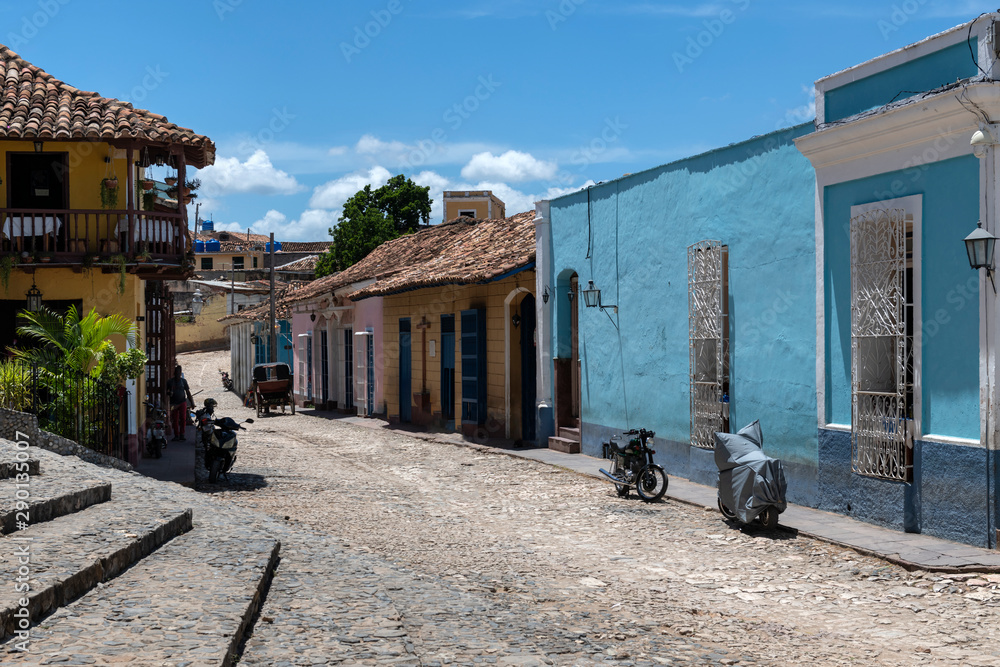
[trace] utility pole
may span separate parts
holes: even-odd
[[[270,232],[270,239],[269,251],[270,259],[270,316],[269,320],[270,326],[269,352],[270,360],[272,363],[277,361],[277,342],[276,319],[275,288],[275,246],[274,233]]]

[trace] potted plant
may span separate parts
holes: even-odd
[[[150,262],[152,259],[151,255],[149,251],[149,247],[148,243],[144,242],[140,246],[139,250],[137,253],[137,260],[144,262]]]
[[[28,264],[33,263],[34,259],[34,255],[27,251],[22,251],[20,263],[24,264]]]
[[[83,256],[81,263],[83,267],[88,269],[93,267],[96,259],[96,255],[92,253],[88,253]]]
[[[142,201],[143,209],[147,211],[153,211],[156,202],[157,194],[155,190],[151,190],[142,193]]]
[[[178,180],[177,177],[173,176],[169,176],[164,179],[164,182],[169,186],[174,186],[176,185]]]
[[[44,252],[39,254],[39,261],[43,263],[47,263],[51,261],[53,257],[52,253]]]
[[[118,201],[118,188],[117,179],[102,179],[100,187],[100,192],[102,208],[107,210],[116,208]]]

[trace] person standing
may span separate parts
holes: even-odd
[[[180,365],[175,365],[174,376],[167,382],[166,387],[171,406],[171,427],[174,433],[173,441],[186,441],[185,432],[187,421],[187,406],[194,404],[187,381],[182,376],[182,369]]]

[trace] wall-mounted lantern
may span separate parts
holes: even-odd
[[[544,304],[547,304],[550,297],[550,296],[547,284],[543,290],[542,299]]]
[[[511,319],[513,325],[516,329],[518,327],[521,321],[521,317],[516,313],[514,313]]]
[[[33,278],[33,284],[26,294],[27,300],[27,310],[30,312],[40,312],[42,305],[42,293],[38,290]]]
[[[971,268],[975,270],[985,268],[990,279],[996,294],[996,289],[993,276],[995,245],[998,238],[982,228],[983,223],[979,222],[977,228],[964,239]]]
[[[601,301],[601,291],[595,287],[594,283],[592,280],[588,282],[588,287],[583,293],[585,303],[588,308],[599,307],[601,310],[612,309],[617,313],[617,305],[604,305]]]

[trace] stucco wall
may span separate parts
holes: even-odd
[[[511,356],[511,406],[520,405],[520,383],[513,381],[518,378],[520,359],[519,345],[520,335],[511,322],[504,302],[514,290],[526,290],[515,297],[511,303],[511,314],[527,292],[535,292],[535,272],[528,269],[504,280],[482,285],[430,288],[384,297],[384,333],[385,399],[389,419],[399,419],[400,411],[399,380],[399,319],[409,317],[411,322],[412,358],[412,392],[421,392],[424,357],[421,350],[426,350],[426,381],[433,413],[441,413],[441,314],[449,314],[455,317],[456,350],[455,373],[455,412],[457,426],[461,425],[462,375],[461,342],[461,314],[462,310],[485,309],[487,320],[487,411],[485,423],[476,436],[486,438],[504,438],[507,434],[507,415],[505,335],[510,334]],[[520,438],[519,408],[511,411],[511,438]],[[425,337],[417,326],[424,316],[430,325]],[[436,356],[430,357],[430,341],[434,341]]]
[[[709,453],[690,447],[690,358],[687,247],[702,240],[720,240],[729,249],[730,416],[733,431],[758,418],[763,424],[765,452],[785,461],[789,480],[789,501],[806,504],[815,503],[817,454],[815,370],[816,341],[814,171],[792,142],[812,126],[800,126],[626,177],[551,202],[553,269],[548,281],[557,288],[547,307],[554,308],[553,355],[569,357],[570,303],[566,296],[571,274],[577,273],[582,287],[591,279],[602,292],[602,303],[619,305],[619,314],[580,307],[581,411],[583,452],[600,456],[601,442],[614,430],[640,426],[657,431],[658,456],[672,474],[714,484],[717,471]]]
[[[977,76],[979,71],[969,52],[978,52],[977,39],[974,35],[968,43],[964,40],[957,44],[937,50],[925,56],[911,60],[889,69],[866,76],[862,73],[844,85],[827,91],[825,98],[826,122],[831,122],[884,105],[899,97],[902,90],[914,94],[931,90],[949,84],[961,79]]]
[[[228,296],[224,293],[210,293],[205,296],[202,312],[190,322],[177,319],[176,324],[176,346],[177,352],[183,352],[197,350],[226,349],[229,344],[229,339],[226,329],[227,323],[217,321],[226,315]]]
[[[922,377],[923,433],[978,440],[980,436],[979,373],[979,276],[970,270],[962,240],[979,217],[979,162],[973,155],[826,187],[824,194],[826,385],[826,423],[851,424],[851,323],[850,208],[854,205],[917,194],[923,194],[921,280],[922,334]]]

